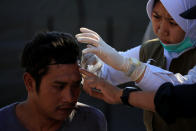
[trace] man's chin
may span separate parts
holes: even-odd
[[[60,120],[64,120],[68,118],[71,114],[73,112],[74,108],[73,109],[69,108],[71,109],[63,109],[65,110],[62,109],[58,110],[57,113],[57,119]]]

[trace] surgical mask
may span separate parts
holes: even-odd
[[[175,52],[179,53],[183,51],[188,48],[192,47],[194,44],[191,40],[191,39],[187,37],[188,38],[186,38],[182,41],[180,43],[174,44],[164,44],[162,41],[161,44],[168,52]]]

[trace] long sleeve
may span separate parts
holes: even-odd
[[[114,85],[116,85],[124,83],[131,81],[130,78],[125,75],[126,74],[120,71],[118,71],[111,67],[106,64],[104,64],[101,70],[101,77],[108,81],[109,82]],[[132,57],[138,59],[139,59],[139,56],[140,46],[137,46],[137,47],[130,49],[124,52],[118,52],[122,55],[126,57]]]
[[[137,83],[137,86],[141,88],[142,90],[147,91],[156,91],[162,84],[166,82],[170,82],[175,85],[182,84],[189,84],[196,83],[196,66],[192,69],[189,71],[187,75],[183,76],[180,74],[179,73],[175,74],[166,70],[160,68],[149,64],[146,64],[147,67],[143,77],[141,81]],[[131,80],[130,78],[125,75],[125,73],[118,71],[114,69],[108,65],[107,64],[103,64],[103,66],[101,70],[100,76],[109,82],[114,85],[122,84],[123,83],[130,82]],[[118,52],[122,55],[126,57],[133,57],[137,59],[139,59],[139,54],[141,45],[136,47],[131,49],[126,51],[127,52]],[[172,61],[170,60],[166,59],[168,60],[166,61]]]
[[[170,82],[174,85],[183,84],[191,84],[196,83],[196,66],[192,69],[189,71],[187,75],[183,76],[180,74],[179,73],[175,74],[166,70],[164,70],[158,67],[148,64],[147,63],[147,67],[143,78],[139,83],[136,84],[143,90],[148,91],[156,91],[162,84],[166,82]]]

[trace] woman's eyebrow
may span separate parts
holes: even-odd
[[[152,13],[156,13],[157,15],[157,12],[153,10]]]
[[[159,15],[157,11],[152,11],[152,13],[156,13],[154,14]]]

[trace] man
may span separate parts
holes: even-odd
[[[32,41],[28,42],[23,51],[22,56],[21,64],[25,71],[23,77],[24,81],[28,94],[28,96],[26,100],[22,102],[17,102],[7,106],[0,109],[0,131],[26,131],[28,130],[33,131],[79,131],[106,131],[106,121],[104,115],[98,110],[92,107],[83,104],[78,102],[77,103],[80,92],[81,84],[81,76],[79,72],[78,60],[79,56],[79,48],[77,42],[70,34],[54,32],[49,32],[47,33],[38,33]]]

